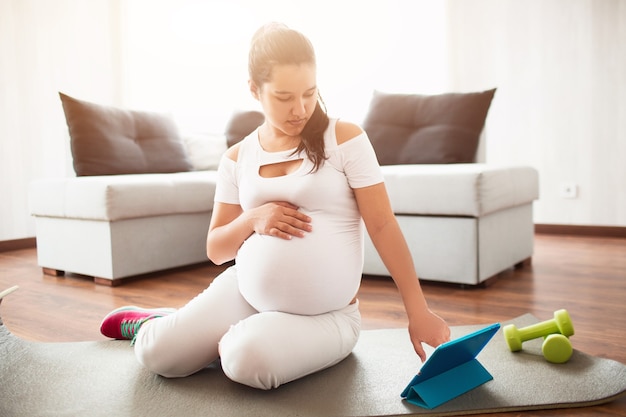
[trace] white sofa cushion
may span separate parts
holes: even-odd
[[[200,133],[183,133],[181,137],[187,156],[194,170],[217,170],[222,155],[227,149],[226,136],[222,134]]]
[[[114,221],[123,219],[185,213],[207,212],[212,211],[217,171],[193,171],[187,172],[160,174],[138,174],[44,179],[33,181],[30,185],[30,214],[37,216]]]
[[[477,217],[506,208],[524,204],[537,199],[539,195],[538,184],[538,172],[534,168],[526,166],[510,166],[502,167],[476,163],[468,164],[438,164],[390,165],[381,167],[385,180],[393,209],[396,214],[451,216],[466,216]]]
[[[121,175],[44,179],[33,181],[30,186],[30,210],[32,215],[40,216],[111,221],[168,214],[207,212],[212,210],[216,176],[216,171],[195,171],[178,173]],[[472,164],[390,165],[381,167],[395,214],[414,215],[463,216],[477,217],[506,208],[525,204],[538,198],[538,173],[534,168],[525,166],[502,167],[470,163]]]

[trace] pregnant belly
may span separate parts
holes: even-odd
[[[296,238],[285,240],[269,236],[254,234],[246,240],[240,249],[236,260],[240,290],[245,299],[258,311],[281,311],[295,314],[314,315],[340,309],[348,305],[357,292],[361,277],[363,260],[361,232],[358,228],[347,233],[326,233],[318,227],[303,238]]]

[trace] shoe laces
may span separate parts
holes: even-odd
[[[150,316],[143,318],[137,319],[123,320],[120,324],[120,332],[123,337],[131,340],[131,347],[135,344],[136,337],[139,330],[142,325],[147,321],[157,316]]]

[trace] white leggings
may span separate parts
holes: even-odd
[[[249,305],[241,295],[238,288],[236,266],[227,269],[214,280],[209,287],[183,307],[173,314],[146,322],[138,332],[135,343],[135,353],[140,363],[153,372],[166,377],[183,377],[194,373],[206,367],[219,357],[225,374],[234,381],[257,388],[270,389],[336,364],[348,356],[356,344],[360,331],[361,319],[357,302],[340,310],[313,316],[307,316],[276,312],[258,312]]]

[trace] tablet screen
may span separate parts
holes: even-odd
[[[471,360],[475,358],[498,330],[501,326],[498,322],[482,329],[443,344],[438,347],[423,365],[418,374],[422,380],[440,374]]]

